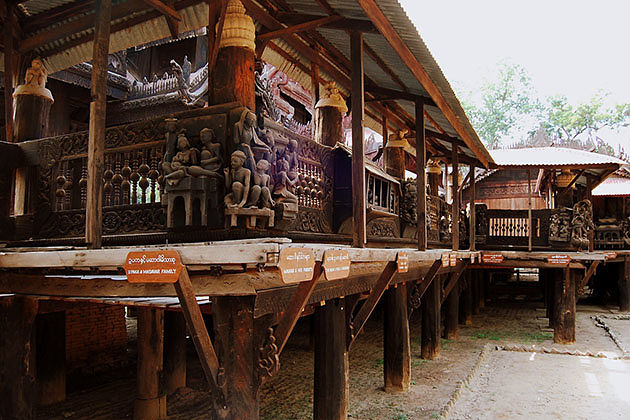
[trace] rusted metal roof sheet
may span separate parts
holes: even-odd
[[[630,178],[617,175],[613,175],[605,180],[591,192],[593,196],[607,196],[626,197],[630,197]]]
[[[533,147],[535,148],[511,149],[503,149],[491,150],[490,152],[496,164],[500,167],[549,167],[553,168],[565,166],[579,166],[583,165],[595,167],[616,164],[620,167],[628,163],[614,157],[581,150],[559,147]]]

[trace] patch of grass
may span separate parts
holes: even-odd
[[[490,331],[487,331],[483,332],[479,332],[473,335],[472,338],[475,339],[485,339],[489,340],[498,341],[502,339],[503,334],[496,332]]]
[[[377,358],[374,364],[374,368],[375,367],[383,366],[384,364],[384,360],[381,358]]]
[[[448,339],[441,339],[440,344],[442,350],[448,350],[449,348],[449,344],[454,340]]]
[[[407,415],[403,413],[404,414],[399,414],[396,416],[391,419],[393,420],[407,420],[409,419]]]
[[[430,418],[433,419],[439,419],[441,418],[440,414],[436,413],[433,413]]]
[[[413,380],[409,383],[412,385],[416,385],[416,381],[413,381]]]

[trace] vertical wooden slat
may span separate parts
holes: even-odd
[[[470,185],[469,189],[470,199],[470,222],[469,243],[469,247],[471,251],[476,250],[476,209],[475,205],[476,195],[476,187],[475,166],[471,164],[470,169]]]
[[[454,141],[452,144],[452,250],[459,250],[459,231],[460,209],[460,203],[458,190],[459,186],[458,184],[459,180],[458,151],[458,147]]]
[[[425,173],[426,159],[425,127],[424,112],[424,103],[420,101],[415,102],[416,142],[416,170],[417,176],[416,180],[417,186],[417,220],[418,250],[426,250],[427,246],[426,217],[426,177]]]
[[[363,62],[363,43],[362,34],[357,31],[352,31],[350,35],[351,41],[352,81],[352,90],[351,94],[352,102],[352,181],[353,203],[353,246],[358,247],[364,247],[366,242],[366,210],[364,144],[364,85]]]
[[[89,136],[88,145],[88,167],[86,217],[86,242],[90,248],[100,248],[102,243],[102,210],[104,159],[106,116],[106,102],[107,72],[111,16],[111,0],[96,0],[95,30],[93,50],[91,90],[92,100],[90,104]]]

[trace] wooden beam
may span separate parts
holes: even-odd
[[[581,169],[571,181],[568,185],[558,192],[558,197],[562,196],[563,195],[573,187],[573,186],[582,175],[585,171],[585,169]]]
[[[341,19],[330,22],[321,26],[329,29],[344,30],[356,30],[365,33],[378,33],[378,31],[370,21],[355,19],[343,18]],[[279,11],[274,15],[278,20],[288,25],[296,25],[322,18],[322,15],[305,14],[293,12]]]
[[[435,83],[407,46],[398,33],[380,9],[374,0],[356,0],[368,17],[379,31],[386,39],[412,73],[429,94],[449,122],[464,140],[468,146],[475,154],[485,167],[489,167],[490,160],[488,152],[484,149],[480,142],[478,143],[460,120],[446,100]]]
[[[172,38],[177,39],[179,34],[179,21],[167,15],[165,15],[165,19],[169,28],[170,33]],[[168,6],[172,6],[174,2],[174,0],[167,0]]]
[[[397,272],[397,264],[394,260],[387,263],[376,284],[370,293],[367,299],[365,300],[356,316],[352,319],[350,327],[350,333],[347,338],[347,348],[349,349],[356,338],[361,331],[378,302]]]
[[[468,264],[463,261],[459,261],[455,270],[449,274],[447,283],[442,291],[440,304],[444,304],[449,295],[457,283],[463,272],[466,268]]]
[[[337,15],[323,17],[295,25],[272,31],[262,33],[257,35],[257,40],[262,42],[277,38],[279,38],[289,34],[314,29],[342,19],[342,17]]]
[[[594,261],[589,267],[585,274],[584,278],[579,286],[578,290],[581,291],[584,289],[593,275],[595,274],[596,270],[600,263],[600,261]]]
[[[470,185],[469,189],[470,199],[470,217],[469,248],[472,252],[476,250],[476,207],[475,203],[476,199],[476,176],[475,171],[476,169],[474,165],[471,165],[469,170],[470,176]]]
[[[366,228],[366,206],[365,183],[364,138],[364,81],[363,58],[363,39],[361,33],[356,31],[351,33],[352,88],[352,173],[353,209],[353,246],[358,247],[364,247],[367,239]]]
[[[5,1],[4,5],[6,18],[3,26],[4,54],[4,100],[5,140],[8,142],[14,142],[14,103],[12,94],[14,89],[15,71],[15,56],[13,30],[15,23],[15,16],[13,12],[13,7],[10,7]]]
[[[377,86],[369,83],[366,87],[370,92],[374,94],[376,100],[403,100],[410,101],[415,103],[422,102],[427,106],[435,106],[434,102],[431,98],[424,96],[411,93],[404,91],[400,91]]]
[[[143,0],[143,2],[150,6],[164,15],[165,17],[170,18],[176,21],[181,21],[181,16],[171,7],[159,0]]]
[[[424,101],[415,101],[416,127],[416,172],[417,176],[416,180],[417,200],[417,226],[418,250],[426,250],[427,246],[426,217],[426,176],[425,172],[426,164],[426,146],[425,133],[424,110]]]
[[[92,79],[89,127],[88,150],[87,164],[88,168],[86,210],[86,227],[85,240],[90,248],[100,248],[102,241],[102,206],[106,115],[107,75],[110,34],[110,26],[112,9],[111,0],[97,0],[95,18],[95,40],[93,46],[92,73]]]
[[[452,237],[452,250],[459,250],[459,233],[460,211],[460,203],[458,189],[459,174],[458,157],[458,148],[456,144],[453,144],[452,155],[452,225],[451,229]]]
[[[174,284],[191,337],[197,351],[206,378],[213,392],[213,396],[220,400],[224,400],[225,396],[219,385],[219,376],[220,367],[218,358],[209,335],[196,299],[187,269],[184,267],[177,282]]]
[[[429,269],[423,278],[423,279],[418,281],[415,286],[410,295],[410,304],[413,309],[417,309],[420,305],[421,299],[431,283],[439,272],[442,267],[442,263],[441,260],[436,260]]]
[[[313,291],[322,273],[322,266],[320,262],[317,262],[314,269],[312,279],[306,282],[301,282],[296,289],[294,294],[275,331],[276,343],[278,350],[278,355],[281,353],[288,340],[288,339]]]
[[[223,30],[227,7],[227,0],[217,0],[213,1],[209,1],[209,24],[207,28],[208,40],[208,86],[212,86],[212,75],[217,58]],[[212,89],[208,88],[208,104],[212,103]]]

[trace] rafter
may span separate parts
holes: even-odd
[[[340,16],[328,16],[303,23],[292,26],[288,26],[284,28],[259,34],[257,36],[257,41],[264,42],[275,38],[279,38],[285,35],[298,32],[310,30],[314,29],[318,27],[326,25],[328,23],[337,21],[343,18]]]

